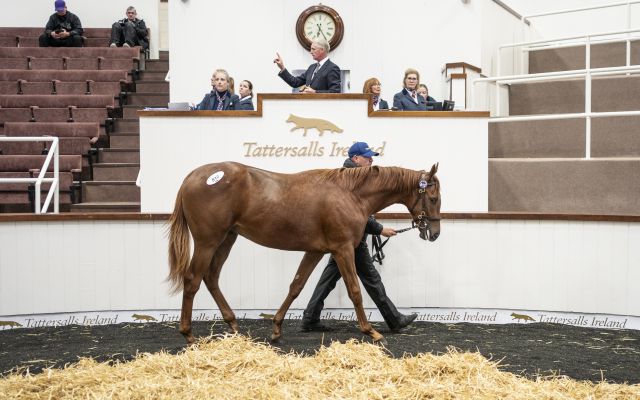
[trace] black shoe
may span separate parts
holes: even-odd
[[[401,315],[398,319],[398,324],[394,327],[390,329],[393,332],[397,332],[403,328],[407,327],[409,325],[417,318],[418,314],[417,313],[413,313],[409,315]]]
[[[305,331],[324,332],[328,332],[333,330],[333,329],[323,324],[318,320],[314,321],[309,321],[303,320],[302,325],[302,329]]]

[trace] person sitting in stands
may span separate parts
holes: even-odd
[[[405,71],[402,91],[394,95],[393,105],[394,109],[405,111],[427,111],[426,101],[423,97],[417,94],[417,88],[419,84],[419,72],[414,69],[410,68]]]
[[[293,88],[301,87],[300,93],[341,93],[341,81],[340,68],[329,59],[328,54],[330,50],[330,46],[328,42],[324,40],[318,40],[311,43],[310,53],[315,63],[311,64],[305,73],[298,76],[294,76],[285,68],[284,63],[280,55],[276,53],[277,57],[273,61],[280,69],[278,76]]]
[[[67,11],[65,0],[56,0],[54,6],[56,12],[50,16],[45,28],[45,32],[39,37],[39,47],[83,47],[83,31],[80,19],[74,14]]]
[[[436,102],[436,101],[433,97],[429,96],[429,94],[428,87],[424,84],[419,84],[417,91],[427,102]]]
[[[240,99],[238,105],[237,110],[245,110],[254,111],[253,101],[252,103],[253,94],[252,90],[253,86],[251,82],[247,80],[242,80],[239,85],[239,95]]]
[[[112,25],[111,34],[111,40],[110,47],[127,47],[140,46],[146,49],[149,47],[149,41],[147,29],[144,20],[137,18],[137,12],[134,6],[129,6],[126,11],[127,18],[117,21]]]
[[[203,99],[195,108],[195,110],[214,110],[218,111],[229,110],[235,110],[239,101],[239,97],[229,91],[229,76],[226,70],[222,69],[218,69],[214,71],[211,79],[212,91],[206,94]]]
[[[363,94],[372,94],[372,106],[374,111],[381,110],[385,110],[389,108],[387,102],[380,97],[381,89],[381,83],[377,78],[373,77],[365,81],[363,88]]]

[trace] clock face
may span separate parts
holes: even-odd
[[[338,13],[333,9],[327,6],[321,5],[307,7],[298,18],[296,25],[296,35],[299,42],[305,49],[309,50],[312,42],[318,40],[325,40],[330,44],[331,50],[335,49],[341,42],[344,34],[344,24],[342,19]]]
[[[311,41],[322,39],[326,40],[327,42],[331,42],[331,39],[336,35],[336,25],[334,19],[327,13],[321,11],[319,12],[314,12],[308,16],[304,23],[304,34],[307,39]]]

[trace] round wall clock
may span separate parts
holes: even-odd
[[[331,50],[335,49],[341,42],[344,34],[344,24],[339,14],[333,9],[327,6],[321,5],[316,5],[308,8],[303,11],[298,18],[296,25],[296,32],[297,38],[300,43],[305,49],[310,50],[311,44],[314,40],[324,39],[329,42]]]

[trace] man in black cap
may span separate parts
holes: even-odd
[[[381,235],[388,237],[396,235],[396,231],[391,228],[385,228],[371,215],[365,228],[365,234],[354,252],[356,271],[365,289],[378,308],[391,331],[395,332],[411,324],[418,314],[405,315],[400,313],[387,295],[379,273],[374,266],[366,241],[368,234]],[[303,314],[302,329],[309,331],[326,331],[330,329],[320,323],[320,315],[324,305],[324,301],[341,277],[336,261],[331,257],[320,278],[308,304]],[[380,154],[371,150],[366,142],[355,142],[348,151],[349,158],[345,160],[343,167],[350,168],[371,166],[373,162],[372,157]]]
[[[67,11],[65,0],[55,0],[55,13],[51,15],[45,27],[45,32],[39,38],[39,43],[40,47],[83,47],[83,31],[80,19],[74,14]]]

